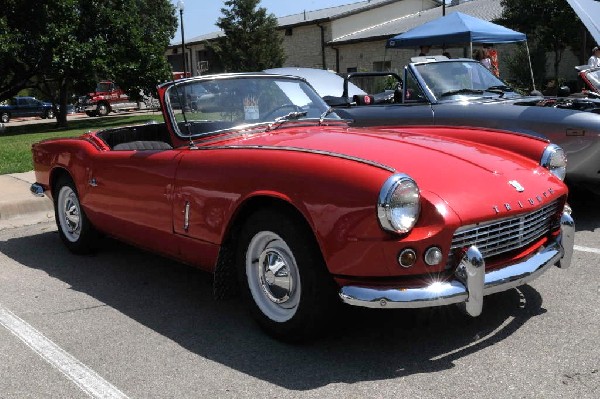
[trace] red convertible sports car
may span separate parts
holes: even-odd
[[[525,284],[554,265],[565,269],[571,262],[575,226],[570,214],[565,183],[566,158],[561,148],[544,140],[514,133],[481,134],[481,129],[448,127],[409,127],[399,126],[352,128],[335,114],[306,81],[297,77],[256,73],[207,76],[179,80],[158,87],[165,122],[117,128],[85,134],[78,138],[49,140],[32,145],[37,183],[32,185],[32,193],[53,198],[60,239],[74,253],[92,251],[101,233],[215,273],[215,293],[222,295],[238,287],[261,327],[279,339],[292,341],[315,336],[338,303],[375,308],[415,308],[459,304],[472,317],[481,314],[484,296]],[[194,103],[199,93],[211,93],[210,103]]]

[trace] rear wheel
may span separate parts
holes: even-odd
[[[57,182],[54,195],[55,218],[60,238],[70,251],[74,253],[83,254],[92,252],[96,245],[98,237],[97,232],[91,224],[81,206],[77,192],[73,181],[68,177],[62,176]]]
[[[242,229],[237,252],[237,261],[241,287],[245,298],[255,319],[267,333],[283,341],[295,342],[312,337],[320,331],[332,305],[335,291],[319,250],[312,236],[302,227],[302,222],[281,212],[262,210],[252,215],[247,221]]]

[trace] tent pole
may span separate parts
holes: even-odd
[[[530,53],[527,40],[526,42],[525,40],[527,54],[528,58],[532,83],[533,90],[536,90],[534,76],[532,66]]]

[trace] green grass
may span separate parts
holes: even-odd
[[[149,120],[163,121],[162,115],[157,112],[145,115],[115,116],[96,118],[69,120],[67,128],[58,128],[55,122],[21,125],[14,122],[7,124],[4,132],[0,132],[0,174],[16,173],[29,171],[33,169],[31,150],[31,144],[46,139],[64,137],[75,137],[87,132],[114,127],[143,123]]]

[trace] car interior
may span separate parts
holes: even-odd
[[[142,125],[130,126],[105,130],[98,133],[97,137],[103,140],[111,149],[116,151],[135,150],[163,150],[172,149],[170,137],[165,123],[149,123]]]

